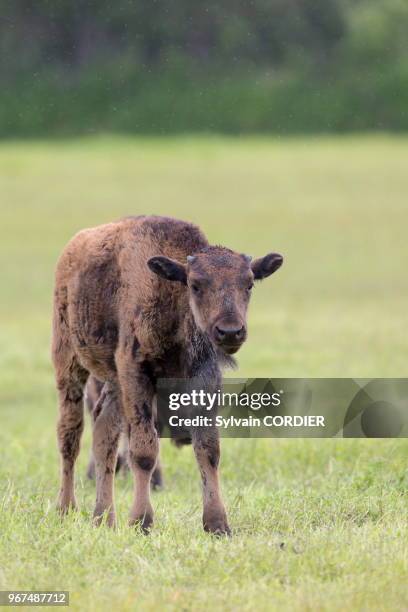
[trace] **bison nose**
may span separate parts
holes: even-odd
[[[245,326],[238,327],[234,326],[234,327],[221,326],[215,325],[215,338],[218,343],[223,344],[235,344],[240,342],[244,339],[245,333]]]

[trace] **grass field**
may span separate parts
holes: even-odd
[[[157,521],[150,538],[136,534],[125,525],[131,497],[131,478],[117,478],[118,530],[91,527],[94,486],[84,478],[90,435],[87,426],[77,472],[77,494],[81,510],[61,523],[53,510],[58,487],[58,458],[55,439],[56,401],[49,355],[51,298],[55,260],[66,242],[75,231],[129,214],[162,213],[199,222],[211,240],[257,256],[276,249],[286,255],[283,269],[255,289],[249,320],[250,338],[238,356],[241,376],[315,376],[394,377],[407,375],[408,255],[408,139],[381,137],[273,141],[206,138],[171,140],[100,139],[46,143],[4,143],[0,145],[1,268],[0,325],[0,589],[70,589],[72,609],[81,610],[204,610],[408,610],[407,440],[223,440],[222,484],[234,535],[231,540],[216,540],[202,533],[199,479],[190,447],[178,450],[163,442],[166,490],[153,495]]]

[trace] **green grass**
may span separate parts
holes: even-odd
[[[66,589],[71,591],[71,606],[78,610],[154,610],[163,605],[168,610],[355,610],[400,610],[408,608],[407,467],[407,440],[223,440],[222,483],[234,538],[218,541],[202,533],[199,479],[190,447],[180,451],[163,442],[166,490],[153,496],[157,522],[149,538],[136,534],[125,525],[131,498],[131,478],[117,478],[118,527],[115,532],[90,526],[95,485],[83,478],[91,436],[87,426],[78,467],[77,490],[81,511],[61,523],[53,510],[58,486],[58,458],[55,439],[56,403],[49,354],[51,302],[54,264],[64,244],[76,230],[130,214],[162,213],[199,222],[211,240],[257,256],[276,249],[287,257],[282,271],[256,288],[249,318],[250,338],[238,356],[241,376],[315,376],[394,377],[407,375],[406,319],[408,310],[407,246],[408,140],[382,136],[366,138],[291,140],[192,138],[169,140],[99,139],[46,143],[4,143],[0,145],[1,240],[0,337],[0,589]]]

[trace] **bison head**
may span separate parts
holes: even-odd
[[[149,268],[155,273],[169,281],[177,281],[183,283],[187,288],[190,307],[197,326],[209,336],[214,345],[229,355],[237,352],[247,337],[246,314],[254,281],[260,280],[273,274],[282,264],[283,258],[280,254],[272,253],[253,261],[248,256],[237,253],[223,247],[210,246],[199,252],[188,257],[185,265],[172,259],[162,256],[153,257],[148,262]]]

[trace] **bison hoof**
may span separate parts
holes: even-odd
[[[56,505],[57,512],[62,516],[65,516],[69,511],[73,510],[77,510],[77,504],[75,498],[71,498],[67,499],[62,497],[60,497]]]
[[[225,512],[219,513],[213,513],[205,513],[203,517],[203,526],[205,531],[219,537],[222,536],[230,536],[231,534],[227,519]]]
[[[94,526],[99,526],[104,523],[109,527],[116,527],[116,518],[114,510],[109,510],[96,507],[93,514],[93,522]]]
[[[147,535],[150,531],[153,524],[153,515],[149,513],[145,513],[144,515],[130,518],[129,523],[130,526],[138,528],[142,531],[142,533]]]

